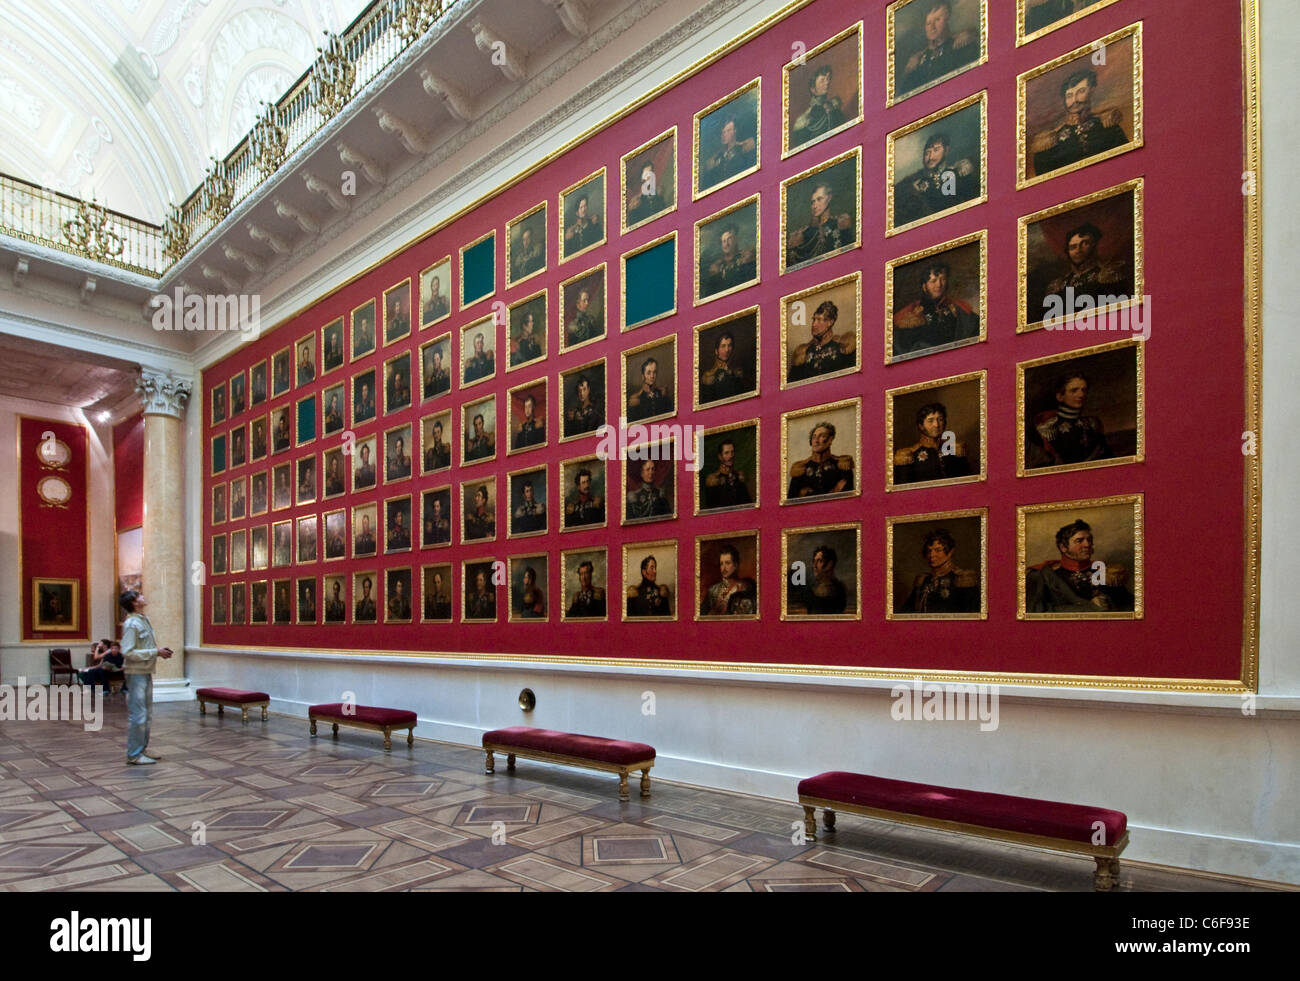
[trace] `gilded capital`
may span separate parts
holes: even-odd
[[[180,420],[183,416],[187,401],[191,394],[192,384],[190,380],[173,376],[170,372],[151,369],[142,367],[140,377],[136,383],[136,392],[140,395],[144,413],[170,416]]]

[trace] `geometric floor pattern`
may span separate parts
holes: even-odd
[[[643,801],[617,802],[617,778],[522,760],[512,775],[499,759],[496,776],[484,775],[482,750],[420,740],[410,749],[399,735],[390,754],[376,734],[343,728],[338,739],[309,736],[307,721],[281,716],[241,725],[238,713],[200,715],[194,702],[156,704],[150,750],[163,760],[153,767],[124,766],[125,699],[107,698],[100,732],[86,732],[77,722],[0,722],[0,891],[557,891],[778,892],[1091,891],[1092,861],[840,815],[834,839],[798,844],[790,840],[802,810],[794,804],[653,780],[653,798]],[[1268,891],[1268,886],[1123,862],[1120,889],[1135,891]]]

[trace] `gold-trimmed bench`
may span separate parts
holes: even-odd
[[[1126,814],[1109,809],[920,784],[833,770],[801,781],[798,786],[799,803],[803,806],[806,840],[816,841],[816,808],[822,808],[825,831],[835,832],[836,810],[899,823],[1092,857],[1095,861],[1094,888],[1098,891],[1112,891],[1119,882],[1119,856],[1129,843]]]
[[[655,749],[646,744],[519,726],[486,732],[482,738],[482,745],[486,753],[485,772],[490,775],[495,773],[494,754],[501,753],[507,756],[507,770],[514,771],[517,757],[619,774],[619,801],[630,801],[628,774],[640,769],[640,797],[651,797],[650,771],[655,761]]]
[[[206,714],[207,704],[216,704],[218,715],[224,715],[224,706],[241,709],[243,723],[248,723],[248,712],[250,708],[261,707],[261,721],[267,721],[270,696],[266,693],[219,687],[207,687],[196,690],[196,698],[199,704],[201,715]]]
[[[329,703],[309,707],[310,735],[317,735],[317,721],[331,722],[333,738],[337,738],[340,725],[382,732],[384,736],[384,749],[391,752],[392,744],[391,734],[393,730],[407,729],[408,735],[407,740],[408,746],[413,745],[413,731],[417,723],[416,713],[412,711],[378,707],[356,705],[351,703]]]

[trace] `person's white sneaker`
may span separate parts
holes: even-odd
[[[134,758],[128,758],[127,763],[133,765],[151,765],[157,763],[156,759],[143,754]]]

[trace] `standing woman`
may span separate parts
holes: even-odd
[[[144,612],[147,602],[143,595],[133,589],[121,593],[120,604],[128,614],[123,624],[121,645],[128,698],[127,764],[148,765],[158,761],[145,753],[149,741],[152,703],[152,677],[157,657],[170,658],[173,652],[170,648],[158,648],[152,627]]]

